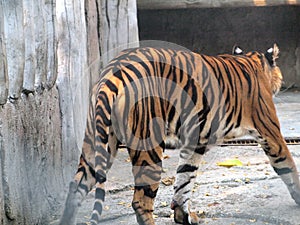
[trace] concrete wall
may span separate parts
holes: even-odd
[[[179,9],[186,8],[205,8],[226,7],[237,7],[260,6],[268,6],[291,5],[300,5],[300,0],[137,0],[138,6],[141,9],[176,9],[181,8]]]
[[[279,61],[284,77],[286,87],[294,83],[300,88],[300,6],[275,6],[273,7],[250,7],[228,8],[207,8],[185,9],[172,9],[152,10],[138,9],[138,16],[140,35],[140,40],[161,40],[175,43],[188,48],[194,51],[212,55],[220,53],[230,53],[234,44],[238,44],[246,51],[258,50],[263,52],[275,42],[278,43],[281,52]]]

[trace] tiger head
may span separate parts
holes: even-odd
[[[264,54],[256,52],[255,51],[253,55],[253,52],[251,52],[244,54],[242,49],[238,46],[234,46],[233,50],[233,54],[236,55],[244,55],[249,57],[256,61],[260,62],[261,65],[262,63],[263,72],[269,79],[271,89],[273,93],[273,95],[276,95],[280,90],[282,83],[283,77],[280,69],[277,65],[276,63],[276,59],[278,59],[279,53],[279,49],[276,43],[274,43],[273,47],[269,48]]]

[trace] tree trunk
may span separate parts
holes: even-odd
[[[87,0],[86,6],[87,18],[88,55],[88,66],[92,82],[93,83],[99,79],[100,70],[98,69],[104,66],[121,51],[127,48],[138,47],[139,45],[137,18],[136,0]]]
[[[86,68],[86,30],[84,14],[84,1],[65,0],[65,1],[56,1],[57,29],[57,62],[58,64],[57,85],[60,95],[60,101],[62,120],[62,137],[63,141],[62,146],[63,151],[62,160],[68,165],[63,172],[65,179],[70,181],[71,177],[70,167],[74,168],[77,164],[81,146],[85,124],[85,119],[87,112],[87,100],[89,91],[88,86],[88,81],[84,75]]]
[[[93,0],[82,1],[78,0],[43,0],[39,1],[31,0],[0,0],[0,176],[0,224],[49,224],[51,218],[55,215],[60,215],[63,199],[61,194],[66,192],[67,185],[76,171],[85,128],[89,92],[95,81],[99,79],[101,67],[121,50],[130,46],[137,46],[138,36],[137,29],[136,0],[112,0],[107,1]],[[112,27],[103,27],[104,21],[111,22]],[[102,44],[104,35],[108,39]],[[105,4],[110,8],[105,10]],[[113,8],[117,13],[111,11]],[[134,41],[134,45],[129,44]]]
[[[110,60],[114,57],[122,50],[127,48],[136,47],[139,45],[138,40],[138,34],[136,12],[136,4],[135,0],[119,0],[108,1],[102,0],[100,5],[101,9],[100,13],[100,33],[101,53],[103,60],[102,60],[104,65]],[[108,28],[106,24],[109,24]]]
[[[9,85],[9,97],[11,101],[17,100],[20,96],[22,89],[23,82],[24,58],[24,46],[23,23],[23,5],[21,1],[15,0],[9,1],[3,1],[4,23],[4,31],[5,35],[6,51],[8,59],[8,63]]]
[[[36,46],[31,43],[35,43],[35,38],[34,31],[35,27],[34,18],[35,14],[34,13],[34,5],[33,0],[25,0],[23,1],[24,13],[24,29],[25,51],[25,63],[24,74],[23,91],[26,93],[33,93],[34,91],[35,86],[36,64],[36,54],[35,47]]]
[[[2,1],[0,1],[0,105],[2,105],[6,103],[8,96],[8,80],[7,63],[6,48],[4,42],[4,19]]]
[[[86,12],[86,16],[87,38],[87,69],[86,71],[90,81],[89,84],[90,90],[92,86],[97,80],[97,76],[100,72],[101,65],[100,62],[100,50],[99,35],[98,26],[99,22],[98,19],[97,2],[94,0],[86,0],[85,10]]]
[[[27,0],[20,1],[16,0],[11,1],[1,0],[0,6],[0,104],[4,105],[0,107],[0,224],[47,224],[58,202],[65,183],[61,174],[67,163],[62,160],[61,117],[60,113],[59,96],[57,89],[44,89],[48,76],[53,86],[55,81],[56,65],[56,52],[54,27],[55,23],[54,0],[41,1]]]

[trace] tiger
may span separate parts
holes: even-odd
[[[201,222],[197,215],[192,209],[191,195],[201,158],[209,148],[225,139],[248,135],[255,138],[269,158],[271,165],[286,185],[292,198],[300,206],[300,185],[297,169],[280,130],[280,126],[273,101],[273,97],[280,89],[283,79],[281,71],[276,62],[280,52],[276,43],[264,53],[253,51],[246,53],[238,46],[233,49],[233,53],[210,56],[189,51],[148,47],[140,47],[123,51],[102,70],[101,78],[92,89],[89,105],[88,116],[83,145],[77,172],[70,184],[63,214],[60,221],[60,225],[75,224],[77,208],[90,190],[95,187],[95,196],[94,205],[89,224],[99,224],[105,196],[104,184],[107,178],[107,172],[111,167],[121,145],[126,145],[131,162],[134,179],[134,191],[132,205],[138,225],[156,225],[153,216],[155,198],[159,187],[162,171],[163,152],[168,141],[178,139],[176,146],[179,152],[179,159],[174,186],[174,194],[170,205],[174,213],[174,219],[177,224],[194,225]]]

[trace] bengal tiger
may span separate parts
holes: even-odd
[[[77,208],[88,192],[95,186],[95,199],[90,224],[99,224],[105,193],[104,186],[107,172],[111,167],[120,145],[124,144],[127,148],[132,164],[135,185],[132,205],[139,225],[155,225],[153,217],[154,202],[159,186],[162,170],[163,153],[168,135],[175,137],[179,140],[178,150],[180,151],[173,196],[171,207],[174,211],[174,221],[184,225],[199,224],[199,219],[194,211],[192,213],[190,199],[200,159],[210,146],[221,141],[225,138],[232,138],[247,134],[253,136],[261,145],[275,171],[283,180],[296,203],[300,205],[300,185],[297,169],[280,130],[280,126],[272,98],[280,89],[283,77],[276,63],[279,52],[279,47],[275,44],[264,53],[255,51],[244,54],[240,48],[234,48],[234,54],[224,54],[213,57],[182,50],[144,47],[124,51],[109,63],[102,73],[100,81],[93,88],[89,105],[89,111],[83,146],[77,173],[71,183],[60,224],[74,224]]]

